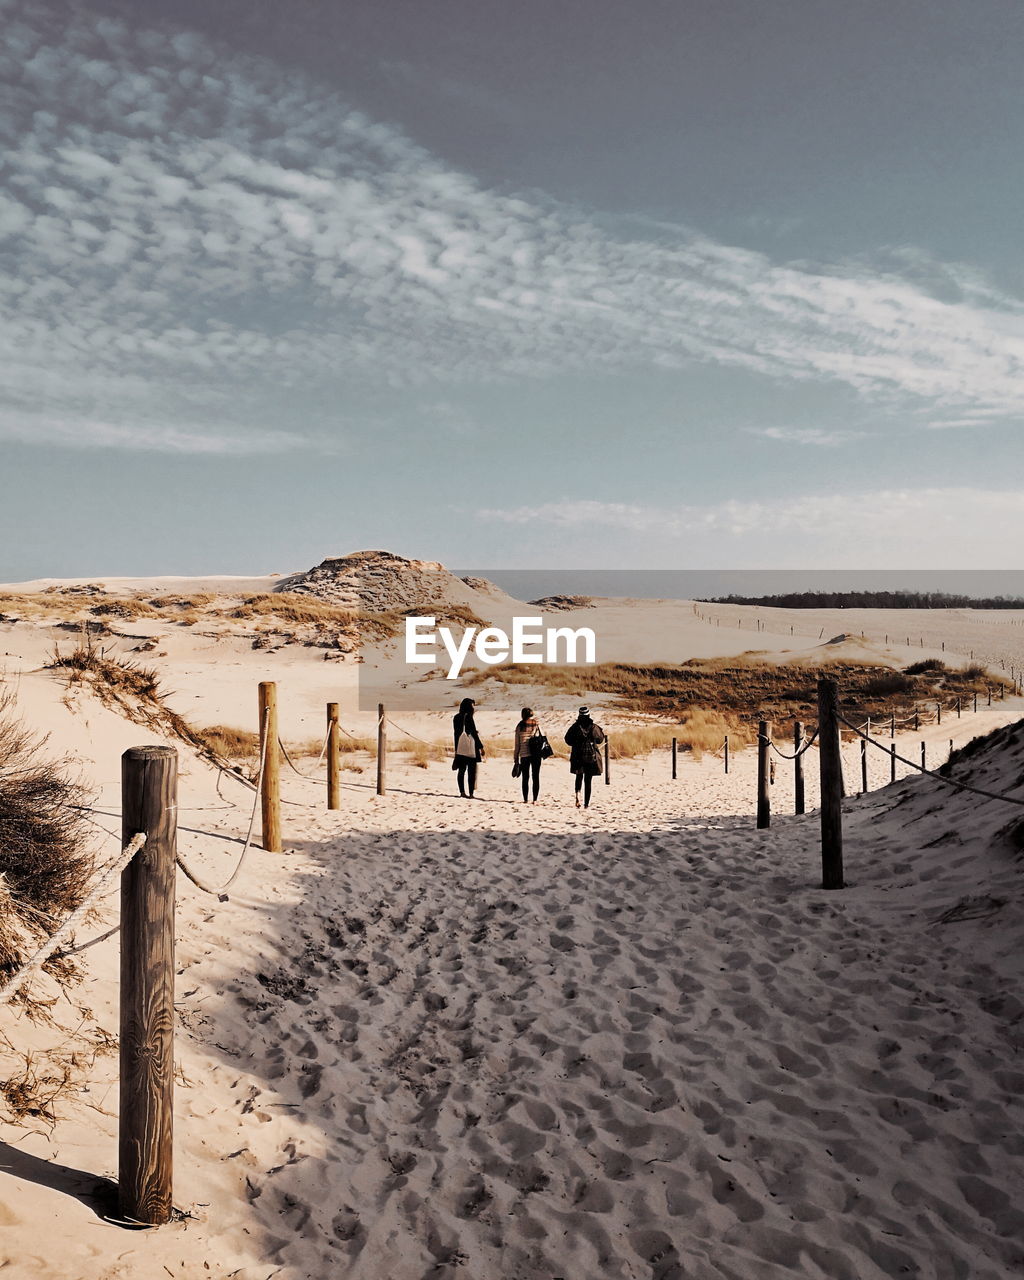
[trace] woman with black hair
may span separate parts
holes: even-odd
[[[473,699],[467,697],[462,700],[459,711],[453,718],[455,756],[452,767],[456,772],[460,795],[466,798],[475,798],[475,789],[478,763],[484,758],[485,752],[475,724],[474,713],[475,704]]]
[[[603,773],[601,746],[605,740],[604,730],[592,720],[588,706],[580,707],[577,720],[565,734],[565,742],[571,747],[570,770],[575,776],[575,804],[579,809],[581,789],[583,792],[583,807],[588,809],[591,799],[593,778]]]

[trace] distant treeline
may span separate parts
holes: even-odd
[[[735,595],[703,599],[698,602],[799,609],[822,608],[940,609],[957,608],[995,609],[1024,609],[1024,599],[1000,596],[988,598],[976,598],[965,595],[935,592],[865,591],[832,592],[817,591],[781,594],[766,596],[745,596]]]

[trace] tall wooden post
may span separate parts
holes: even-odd
[[[894,741],[890,746],[890,780],[893,784],[896,780],[896,767],[897,763],[896,756],[896,746]]]
[[[868,790],[868,775],[867,754],[866,750],[867,744],[865,740],[861,737],[860,742],[861,788],[861,793],[866,794]]]
[[[797,720],[794,724],[794,751],[795,755],[794,764],[795,814],[800,815],[805,814],[805,789],[802,747],[804,735],[804,725]]]
[[[604,779],[605,785],[610,785],[610,772],[609,768],[610,760],[610,754],[609,739],[606,733],[604,744]]]
[[[895,715],[893,711],[890,717],[890,738],[893,739],[895,738]]]
[[[729,774],[729,736],[725,734],[724,741],[724,770],[725,774]]]
[[[961,718],[961,713],[962,705],[961,698],[959,695],[956,700],[956,710],[957,718]]]
[[[977,713],[978,707],[978,695],[976,690],[973,695],[973,709],[974,713]]]
[[[922,769],[926,768],[926,742],[922,740],[921,745],[921,763]]]
[[[177,751],[165,745],[129,748],[122,756],[122,841],[127,844],[136,833],[146,833],[146,843],[121,874],[120,1023],[119,1206],[122,1219],[155,1226],[168,1222],[172,1212],[172,1164],[174,992],[174,928],[177,809]]]
[[[336,810],[340,808],[340,740],[339,703],[328,703],[326,708],[327,720],[327,776],[328,810]]]
[[[280,758],[276,682],[260,682],[259,687],[259,711],[261,756],[263,763],[261,794],[262,846],[266,851],[278,853],[282,851],[280,804]]]
[[[936,702],[937,725],[941,725],[942,721],[942,706],[941,702]]]
[[[829,890],[844,888],[842,813],[841,809],[842,773],[840,726],[838,718],[838,684],[833,678],[823,677],[818,681],[818,706],[822,855],[822,887]]]
[[[674,781],[677,777],[677,738],[673,736],[671,746],[671,767],[672,771],[671,776]]]
[[[386,762],[387,740],[386,717],[385,705],[381,702],[378,706],[376,789],[377,794],[383,797],[386,793]]]
[[[759,723],[758,736],[757,781],[757,804],[756,827],[762,829],[770,827],[770,799],[768,774],[770,733],[770,723],[762,719]]]

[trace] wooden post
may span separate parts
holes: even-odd
[[[956,700],[956,710],[957,718],[961,718],[961,698],[959,695]]]
[[[920,713],[919,708],[915,705],[914,716],[914,726],[915,730],[919,730],[920,726]]]
[[[172,1165],[174,993],[174,928],[177,809],[177,751],[165,745],[129,748],[122,756],[122,841],[127,844],[138,832],[146,833],[146,842],[121,875],[119,1207],[121,1218],[154,1226],[168,1222],[172,1212]]]
[[[761,719],[758,730],[757,787],[757,804],[756,825],[758,829],[770,828],[770,802],[768,773],[770,734],[770,723]]]
[[[261,792],[262,846],[267,851],[278,853],[282,851],[280,804],[280,761],[276,682],[260,682],[259,687],[259,709],[261,757],[263,761],[263,772]]]
[[[896,746],[894,741],[890,746],[890,780],[893,784],[896,780],[896,767],[897,763],[896,756]]]
[[[921,745],[921,764],[922,768],[926,768],[926,743],[923,739]]]
[[[991,686],[987,686],[987,705],[991,707],[992,701],[992,691]]]
[[[378,707],[376,788],[377,795],[382,796],[386,795],[386,755],[387,747],[386,714],[385,705],[381,703]]]
[[[818,682],[819,756],[821,787],[822,887],[826,889],[844,888],[842,814],[841,808],[842,772],[840,728],[838,717],[838,684],[833,678],[823,677]]]
[[[794,725],[794,751],[795,755],[794,766],[795,812],[799,816],[805,813],[805,790],[803,760],[801,749],[803,745],[804,729],[802,722],[796,721]]]
[[[974,713],[977,713],[978,707],[978,696],[976,690],[973,695],[973,709]]]
[[[937,725],[941,725],[942,721],[942,706],[941,702],[937,702],[936,705],[937,721]]]
[[[890,718],[890,738],[895,739],[895,715],[892,711]]]
[[[868,790],[868,773],[867,754],[866,750],[867,744],[865,740],[861,737],[860,742],[861,788],[861,795],[866,794]]]
[[[671,746],[671,758],[672,778],[674,781],[677,777],[677,738],[673,736]]]
[[[609,769],[610,761],[610,754],[609,739],[606,734],[604,742],[604,779],[605,785],[610,785],[610,773]]]
[[[339,703],[328,703],[326,708],[327,720],[327,788],[328,798],[327,803],[329,811],[340,809],[340,742]]]

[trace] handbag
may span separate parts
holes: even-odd
[[[456,755],[476,759],[476,743],[473,737],[464,730],[459,736],[456,747]]]
[[[542,760],[546,760],[555,753],[547,738],[542,732],[530,739],[530,749],[533,756],[538,757]]]

